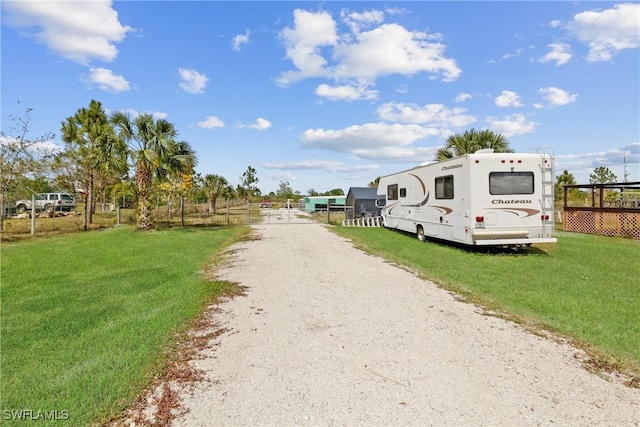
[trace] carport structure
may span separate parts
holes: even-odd
[[[336,196],[308,196],[304,198],[304,210],[309,213],[320,212],[326,212],[328,208],[334,211],[343,211],[345,206],[346,200],[346,196],[342,195]]]

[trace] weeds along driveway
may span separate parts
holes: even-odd
[[[220,277],[247,287],[246,294],[221,304],[213,319],[225,331],[191,363],[206,372],[206,380],[179,392],[186,413],[174,420],[174,425],[189,426],[234,425],[577,425],[640,425],[640,391],[588,372],[579,365],[580,350],[529,333],[513,323],[487,315],[473,305],[457,301],[453,295],[407,271],[355,249],[350,243],[319,224],[254,226],[255,239],[234,246]]]

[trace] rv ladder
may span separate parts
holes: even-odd
[[[541,211],[543,218],[548,216],[554,222],[554,185],[553,178],[554,174],[553,169],[553,156],[548,156],[543,152],[541,156],[540,168],[542,181],[541,201]]]

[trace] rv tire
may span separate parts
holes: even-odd
[[[424,242],[426,241],[426,237],[425,236],[423,227],[420,225],[418,225],[417,228],[417,237],[419,241]]]

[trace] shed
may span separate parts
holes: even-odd
[[[331,210],[343,210],[345,205],[346,197],[347,196],[342,195],[338,196],[308,196],[304,198],[304,211],[311,213],[321,211],[326,211],[328,207],[329,201],[331,201]]]
[[[377,194],[377,188],[373,187],[351,187],[347,194],[346,201],[348,212],[348,218],[353,219],[361,217],[379,216],[381,212],[381,208],[376,207],[376,200],[384,201],[386,196]]]

